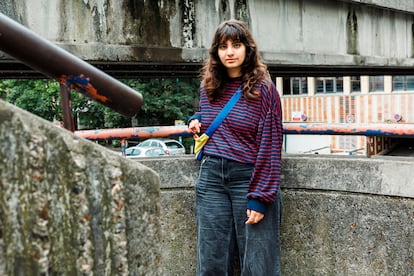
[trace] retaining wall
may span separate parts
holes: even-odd
[[[315,155],[285,155],[282,167],[283,179],[282,250],[282,275],[302,276],[317,275],[412,275],[414,267],[414,160],[410,158],[394,157],[383,157],[364,158],[349,156],[338,157]],[[161,253],[162,265],[170,275],[195,275],[196,261],[194,207],[194,183],[198,174],[198,162],[191,157],[184,158],[168,158],[140,161],[160,174],[161,184],[161,237],[163,250]]]

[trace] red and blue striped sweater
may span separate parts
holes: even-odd
[[[266,79],[255,85],[262,92],[257,100],[247,100],[243,97],[239,100],[222,123],[217,129],[204,147],[204,154],[225,158],[243,163],[255,163],[247,196],[249,200],[247,208],[260,212],[265,213],[268,204],[274,202],[280,185],[281,169],[281,154],[283,141],[282,112],[280,98],[273,82]],[[188,120],[197,119],[202,123],[201,132],[204,133],[207,128],[241,84],[241,78],[230,80],[226,87],[225,93],[210,104],[202,86],[200,90],[200,110]]]

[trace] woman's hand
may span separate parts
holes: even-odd
[[[258,223],[264,218],[264,214],[261,213],[253,210],[248,209],[247,211],[247,215],[248,219],[245,223],[246,224],[254,224]]]
[[[194,119],[190,121],[188,128],[194,133],[200,133],[201,124],[198,119]]]

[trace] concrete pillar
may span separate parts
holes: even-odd
[[[276,84],[276,88],[278,91],[281,98],[283,95],[283,78],[281,77],[276,77],[276,81],[275,86]]]
[[[315,87],[316,81],[315,77],[309,77],[307,78],[308,90],[308,95],[310,96],[314,96],[315,94]]]
[[[392,93],[392,76],[387,75],[385,76],[384,77],[384,92],[387,93]]]
[[[362,76],[360,77],[361,85],[361,94],[368,94],[369,92],[369,76]]]
[[[351,77],[347,76],[344,76],[343,79],[343,85],[344,91],[344,95],[349,95],[351,92]]]

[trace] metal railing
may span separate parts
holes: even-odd
[[[353,135],[387,137],[414,138],[414,124],[348,124],[318,123],[284,123],[283,126],[284,130],[284,134],[332,135]],[[139,127],[112,129],[83,130],[75,131],[75,135],[91,140],[106,140],[115,139],[119,140],[126,139],[135,139],[156,138],[174,136],[180,136],[187,137],[193,135],[186,126],[152,126],[148,127]]]
[[[133,116],[139,112],[143,100],[141,94],[86,62],[68,52],[36,34],[32,31],[1,13],[0,14],[0,50],[23,63],[60,83],[61,91],[61,98],[63,113],[64,127],[72,131],[76,130],[75,129],[72,113],[70,91],[73,89],[108,107],[125,116]]]
[[[326,135],[348,135],[365,136],[369,138],[367,142],[367,156],[375,155],[391,147],[390,138],[414,138],[414,124],[345,124],[317,123],[284,123],[283,130],[285,134]],[[164,137],[188,137],[192,136],[191,131],[185,126],[153,126],[149,127],[136,127],[130,128],[108,129],[87,130],[75,131],[76,135],[83,138],[96,141],[103,140],[120,140],[125,150],[126,140],[133,139],[161,138]]]

